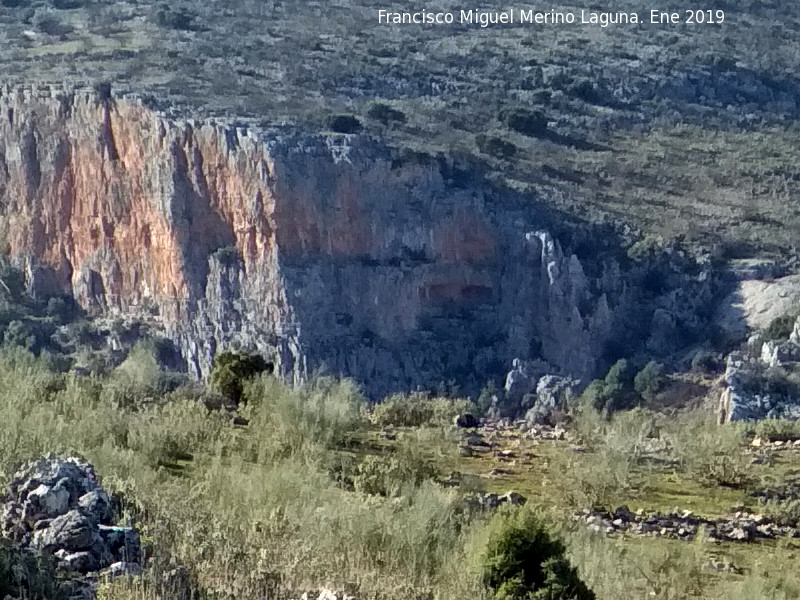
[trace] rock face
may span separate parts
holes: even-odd
[[[67,91],[18,89],[0,90],[0,236],[28,274],[28,285],[36,295],[71,291],[85,309],[97,313],[154,313],[180,349],[189,372],[203,377],[217,348],[236,345],[270,355],[282,376],[298,381],[317,369],[356,377],[371,395],[456,381],[471,393],[499,374],[515,358],[546,360],[555,372],[589,381],[614,330],[620,330],[632,298],[617,265],[596,266],[589,277],[582,262],[542,228],[547,226],[533,198],[496,190],[434,160],[400,162],[378,144],[355,136],[312,137],[211,122],[171,120],[136,100]]]
[[[139,535],[135,528],[114,526],[110,499],[100,484],[92,466],[76,457],[63,458],[45,458],[31,463],[14,474],[3,502],[1,526],[2,535],[21,548],[40,551],[52,555],[61,571],[77,574],[76,586],[91,597],[90,579],[81,579],[84,575],[101,573],[108,577],[139,573],[141,554]]]
[[[756,420],[765,418],[800,419],[800,388],[776,368],[797,363],[800,356],[794,349],[795,341],[769,341],[764,343],[760,357],[749,356],[740,352],[733,352],[728,356],[724,379],[725,385],[718,403],[718,422],[723,423],[742,420]]]

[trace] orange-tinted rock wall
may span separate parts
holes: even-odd
[[[49,268],[56,288],[71,292],[88,311],[132,311],[154,306],[194,374],[206,374],[213,354],[222,346],[241,345],[276,354],[282,372],[298,379],[316,368],[355,376],[373,393],[438,384],[457,377],[479,387],[517,356],[527,357],[534,337],[549,353],[577,362],[581,371],[591,371],[596,349],[590,339],[608,328],[573,308],[590,292],[583,276],[550,240],[525,234],[538,226],[532,212],[491,199],[481,187],[450,185],[437,163],[398,165],[379,147],[360,138],[326,138],[263,132],[209,122],[173,121],[132,99],[103,99],[93,94],[46,90],[5,89],[0,94],[0,230],[12,255]],[[572,338],[588,347],[575,352],[557,347],[548,330],[571,322]],[[554,285],[552,264],[570,276]]]

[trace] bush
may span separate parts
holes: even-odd
[[[238,405],[243,395],[243,387],[246,380],[250,379],[263,372],[273,373],[274,365],[268,362],[260,355],[237,352],[224,351],[215,355],[212,361],[212,366],[209,381],[212,387],[227,398],[233,403]]]
[[[715,353],[705,350],[698,350],[694,355],[691,362],[691,368],[693,370],[705,373],[713,373],[719,371],[722,366],[722,362]]]
[[[632,393],[633,373],[626,359],[620,359],[611,366],[604,379],[593,381],[582,393],[580,397],[580,403],[587,403],[597,410],[612,412],[626,408],[630,408],[635,401]]]
[[[500,112],[500,120],[510,129],[527,136],[536,137],[541,137],[546,133],[548,124],[546,116],[541,111],[533,111],[520,108]]]
[[[372,407],[369,412],[369,420],[380,427],[392,426],[397,427],[417,427],[425,425],[431,425],[442,426],[451,424],[456,416],[475,408],[468,400],[463,399],[437,398],[430,398],[426,393],[414,392],[408,395],[395,394],[386,398]]]
[[[178,373],[163,371],[156,357],[154,345],[145,342],[141,342],[132,348],[125,360],[111,372],[103,384],[102,397],[112,405],[118,408],[139,408],[146,403],[160,400],[163,395],[176,389],[185,381],[185,375]]]
[[[431,479],[436,475],[436,471],[429,462],[411,452],[399,452],[387,457],[369,455],[357,465],[353,483],[355,490],[367,494],[397,498],[406,487],[415,487],[421,485],[423,481]]]
[[[666,381],[665,377],[663,364],[651,360],[634,378],[634,390],[638,393],[646,400],[650,401],[654,399],[655,395],[662,390]]]
[[[306,453],[316,448],[327,449],[344,445],[347,441],[349,434],[361,425],[361,410],[364,400],[356,386],[348,380],[340,381],[324,378],[316,379],[297,389],[289,387],[276,378],[265,374],[252,380],[247,384],[244,396],[248,402],[241,415],[250,420],[251,428],[263,435],[263,439],[253,441],[260,445],[259,453],[267,452],[264,461],[276,455],[294,455]]]
[[[561,475],[557,481],[562,505],[575,509],[597,506],[609,506],[617,504],[645,487],[647,483],[648,472],[641,463],[646,448],[655,428],[653,413],[640,409],[615,413],[611,418],[605,418],[590,405],[584,404],[575,413],[573,427],[581,443],[589,451],[584,453],[565,453],[556,455],[553,470]]]
[[[707,415],[698,412],[689,413],[671,421],[668,436],[675,456],[688,473],[707,484],[736,488],[741,488],[750,481],[749,460],[744,454],[744,431],[742,427],[732,424],[721,426],[716,424],[715,420]]]
[[[481,153],[489,155],[498,158],[506,159],[511,158],[516,154],[517,148],[515,145],[497,136],[487,136],[483,134],[478,134],[475,139],[478,148]]]
[[[4,343],[9,346],[17,346],[30,351],[35,351],[37,346],[37,340],[36,336],[26,321],[14,320],[8,324],[4,334]]]
[[[771,441],[786,440],[793,440],[800,437],[800,422],[786,419],[767,419],[757,422],[755,432],[757,436]]]
[[[394,108],[387,104],[376,102],[369,107],[366,115],[371,119],[378,121],[385,125],[388,125],[393,123],[402,124],[406,122],[406,115],[401,111]]]
[[[355,134],[362,130],[362,124],[354,115],[333,115],[327,119],[327,126],[330,131],[343,134]]]
[[[795,321],[797,317],[793,315],[783,315],[772,320],[768,326],[764,330],[762,336],[765,340],[787,339],[793,330]]]
[[[796,527],[800,522],[800,499],[789,499],[791,500],[775,501],[768,502],[764,511],[778,523],[787,526]]]
[[[7,547],[0,542],[0,595],[6,598],[11,597],[37,598],[44,600],[56,600],[65,599],[69,596],[63,589],[59,591],[58,581],[55,575],[55,566],[52,560],[48,560],[46,556],[27,551]]]
[[[565,547],[561,541],[553,538],[530,509],[499,510],[488,523],[487,542],[480,559],[483,582],[495,592],[497,600],[592,600],[596,597],[579,578],[576,569],[571,566],[565,555]]]

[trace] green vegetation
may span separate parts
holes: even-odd
[[[796,315],[783,315],[772,320],[762,333],[763,339],[768,340],[787,339],[792,332],[796,319]]]
[[[565,556],[565,547],[549,533],[531,511],[522,509],[508,513],[501,511],[491,519],[487,528],[487,541],[481,552],[482,578],[486,585],[494,591],[496,600],[594,600],[595,596],[579,578],[577,573]]]
[[[644,368],[636,374],[633,382],[635,391],[641,395],[646,400],[653,400],[656,394],[663,389],[665,382],[665,374],[664,365],[655,361],[651,361],[646,364]]]
[[[53,563],[38,555],[13,549],[0,540],[0,593],[5,597],[42,598],[50,600],[66,600],[67,595],[59,590],[54,574],[55,572]]]
[[[263,372],[271,372],[275,368],[260,355],[227,351],[221,351],[214,356],[209,381],[212,387],[237,406],[242,398],[245,382]]]
[[[452,417],[468,406],[464,401],[397,396],[368,409],[353,384],[320,378],[294,390],[264,372],[244,383],[240,414],[250,424],[234,428],[223,412],[206,408],[207,390],[197,386],[163,387],[164,371],[156,367],[146,345],[141,347],[106,377],[82,377],[49,371],[45,361],[18,347],[0,350],[0,471],[7,475],[22,462],[48,452],[81,454],[96,465],[105,485],[123,498],[123,509],[141,527],[151,564],[142,577],[103,585],[101,597],[122,600],[160,600],[193,590],[202,597],[262,597],[279,589],[305,589],[322,586],[354,590],[363,598],[520,598],[590,598],[653,597],[664,600],[743,598],[797,598],[800,584],[792,569],[792,541],[731,546],[653,538],[620,538],[594,534],[572,521],[572,511],[590,506],[623,504],[663,511],[678,507],[709,516],[726,515],[734,504],[743,504],[789,522],[797,519],[796,500],[770,502],[761,508],[747,490],[789,476],[800,464],[793,452],[754,465],[746,453],[747,433],[743,427],[718,427],[701,411],[667,416],[639,408],[605,415],[585,402],[572,410],[571,441],[539,442],[506,432],[494,438],[494,449],[472,457],[459,455]],[[475,490],[503,492],[514,488],[530,498],[525,508],[488,513],[465,510],[462,495]],[[708,561],[735,563],[738,572],[708,571]],[[609,376],[609,384],[630,379],[621,364]],[[454,486],[437,483],[454,470],[461,473]],[[28,571],[49,582],[46,564]],[[174,577],[175,563],[188,568],[181,580]],[[515,457],[511,462],[498,450],[510,450]]]
[[[368,417],[371,422],[381,427],[391,426],[398,427],[417,427],[425,425],[434,425],[439,426],[452,424],[455,417],[460,414],[469,412],[475,407],[470,401],[462,399],[438,398],[431,398],[428,394],[418,392],[407,395],[397,394],[388,397],[377,403],[370,408]]]

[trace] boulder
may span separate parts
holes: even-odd
[[[67,571],[75,571],[85,573],[97,571],[99,567],[99,563],[95,555],[87,551],[81,551],[76,553],[66,554],[59,560],[58,566]]]
[[[53,551],[57,549],[74,550],[84,550],[90,547],[94,538],[91,521],[77,510],[70,510],[69,512],[56,518],[45,528],[37,531],[33,537],[33,545],[41,550]]]
[[[85,494],[78,499],[78,505],[81,512],[99,524],[106,524],[110,522],[112,515],[110,499],[104,490],[100,489],[96,489]]]
[[[25,506],[25,520],[32,523],[42,518],[49,518],[64,514],[68,507],[70,495],[69,491],[66,487],[62,479],[56,485],[51,487],[45,484],[42,484],[28,494]]]
[[[135,576],[141,574],[141,566],[137,563],[120,561],[112,564],[109,567],[102,571],[101,575],[108,580],[123,576]]]

